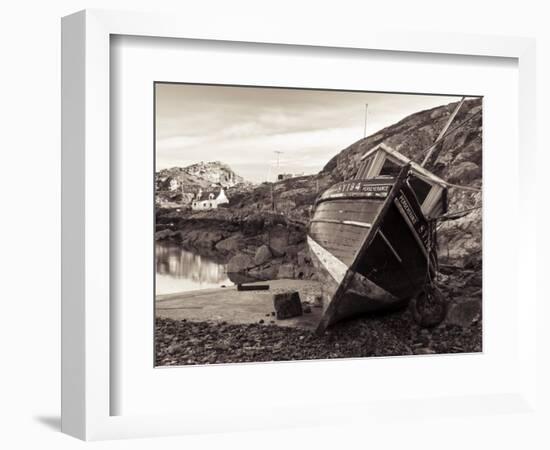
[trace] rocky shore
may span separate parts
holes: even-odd
[[[185,249],[209,256],[228,265],[228,270],[232,275],[241,274],[252,279],[265,280],[287,278],[312,279],[315,275],[306,245],[306,222],[291,219],[285,215],[270,211],[257,212],[248,210],[233,210],[225,208],[201,212],[169,210],[161,210],[157,212],[157,226],[156,239],[173,241]]]
[[[177,320],[156,318],[156,365],[161,366],[319,359],[346,358],[407,355],[481,352],[482,348],[481,278],[479,270],[463,270],[440,276],[439,286],[448,302],[449,311],[444,322],[434,328],[425,328],[417,325],[409,308],[388,313],[365,316],[337,324],[319,336],[308,330],[286,327],[271,323],[273,317],[250,324],[231,324],[226,322]]]

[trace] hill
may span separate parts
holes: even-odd
[[[429,147],[435,140],[445,125],[457,103],[451,104],[416,113],[405,118],[399,122],[351,145],[340,152],[327,163],[320,174],[325,174],[338,181],[351,178],[356,174],[361,156],[370,149],[383,142],[416,162],[422,162]],[[451,125],[447,134],[428,163],[426,168],[444,180],[459,185],[482,189],[482,114],[482,99],[474,99],[465,102]],[[482,213],[481,208],[482,196],[481,192],[451,188],[448,195],[449,213],[455,214],[452,220],[441,221],[438,228],[438,239],[440,260],[444,263],[463,267],[480,265],[482,245]],[[454,127],[468,120],[464,125],[449,133]]]
[[[156,183],[157,203],[161,203],[177,202],[180,204],[188,204],[199,190],[207,190],[213,187],[220,187],[229,188],[241,185],[245,186],[250,185],[242,177],[237,174],[226,164],[219,161],[214,161],[210,162],[202,162],[184,167],[174,167],[162,170],[156,173]]]
[[[216,211],[193,213],[178,217],[176,213],[159,211],[156,228],[166,236],[169,228],[179,234],[177,238],[184,246],[207,245],[210,249],[226,251],[228,257],[244,251],[253,253],[262,243],[272,247],[273,235],[277,236],[278,241],[291,246],[293,255],[301,254],[305,246],[305,234],[314,201],[319,194],[336,182],[351,178],[356,174],[361,156],[376,145],[383,142],[417,162],[422,162],[428,148],[436,139],[457,104],[453,103],[410,115],[399,122],[352,144],[338,152],[318,174],[288,179],[273,183],[264,183],[258,186],[235,184],[227,189],[229,205]],[[446,136],[426,167],[440,177],[452,183],[478,188],[482,187],[482,134],[481,99],[466,101],[449,129],[469,119],[469,121]],[[441,221],[438,225],[438,238],[440,261],[447,265],[470,268],[479,268],[481,263],[482,226],[481,207],[481,192],[452,188],[449,191],[449,212],[455,214],[448,220]],[[212,232],[211,239],[199,239],[201,225]],[[232,234],[244,229],[249,231],[237,239]],[[295,263],[294,258],[288,258],[276,263]],[[187,176],[196,176],[197,172],[184,171]],[[283,253],[279,247],[276,252]]]
[[[384,143],[417,162],[422,162],[427,150],[437,137],[455,108],[457,103],[447,105],[416,113],[405,118],[399,122],[353,144],[337,153],[325,166],[319,174],[285,180],[273,184],[267,183],[247,191],[240,189],[229,190],[231,206],[240,209],[248,209],[254,211],[272,211],[274,204],[275,210],[292,219],[307,223],[312,205],[317,195],[336,182],[355,177],[361,156],[376,145]],[[430,159],[426,168],[450,183],[481,189],[482,185],[482,132],[481,99],[465,101],[450,127],[449,131],[465,121],[470,120],[452,132],[448,133]],[[482,192],[452,188],[448,191],[449,213],[453,213],[452,220],[440,221],[438,238],[440,259],[443,263],[465,267],[479,265],[481,261],[482,229],[481,206]]]

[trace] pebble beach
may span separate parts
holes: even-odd
[[[361,318],[335,325],[321,336],[314,335],[313,331],[272,325],[268,322],[239,325],[224,323],[194,322],[185,320],[156,319],[156,366],[174,366],[321,359],[370,357],[427,354],[463,353],[480,352],[482,348],[482,338],[481,321],[476,321],[466,328],[451,324],[444,324],[432,329],[421,328],[415,324],[408,310]]]

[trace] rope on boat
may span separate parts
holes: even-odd
[[[420,153],[422,154],[426,153],[430,156],[433,149],[440,143],[449,135],[453,133],[458,130],[458,129],[478,116],[483,112],[481,110],[471,115],[469,118],[468,118],[458,124],[450,130],[447,131],[444,135],[437,138],[436,141],[427,148]],[[424,166],[428,161],[425,159],[421,165]]]
[[[483,206],[478,206],[476,207],[468,208],[463,210],[445,214],[436,218],[435,220],[440,221],[444,221],[451,220],[462,217],[464,215],[475,210],[481,209],[482,207]]]
[[[447,187],[451,188],[455,188],[459,189],[472,191],[476,192],[480,192],[483,190],[480,188],[478,188],[467,186],[458,185],[446,182],[444,182]]]
[[[430,158],[435,148],[440,143],[448,136],[458,130],[458,129],[478,116],[483,112],[480,110],[469,117],[454,127],[450,130],[446,131],[442,136],[438,137],[436,141],[426,149],[420,153],[422,154],[427,152],[426,158],[423,160],[422,167],[426,164]],[[447,187],[477,192],[481,192],[481,188],[477,188],[473,187],[457,185],[452,183],[445,182]]]

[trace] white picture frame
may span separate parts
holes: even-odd
[[[526,233],[517,236],[517,278],[526,281],[522,286],[532,286],[519,306],[517,322],[521,367],[515,389],[496,395],[472,395],[456,398],[402,399],[399,412],[394,412],[395,401],[366,403],[358,402],[330,404],[330,408],[321,408],[317,405],[277,406],[271,415],[241,411],[231,420],[223,421],[221,414],[232,414],[226,405],[220,405],[220,414],[213,419],[183,408],[181,413],[167,414],[111,415],[111,393],[110,366],[112,362],[110,335],[117,325],[111,320],[110,237],[110,180],[115,176],[110,169],[110,38],[114,35],[207,40],[262,44],[279,44],[338,49],[365,49],[381,51],[511,58],[518,60],[519,86],[519,141],[520,155],[518,196],[522,198],[519,208],[526,226],[535,228],[534,197],[528,194],[533,188],[534,180],[527,175],[535,170],[535,45],[532,39],[431,33],[421,34],[352,30],[337,35],[313,29],[306,33],[292,29],[282,30],[259,23],[234,28],[230,23],[217,22],[212,28],[184,16],[88,10],[62,18],[62,355],[62,432],[87,440],[157,436],[216,431],[230,431],[365,420],[381,415],[387,420],[397,420],[405,414],[414,415],[433,407],[440,416],[482,414],[495,414],[507,410],[520,414],[537,414],[536,354],[530,350],[536,347],[536,303],[534,265],[536,244],[534,234]]]

